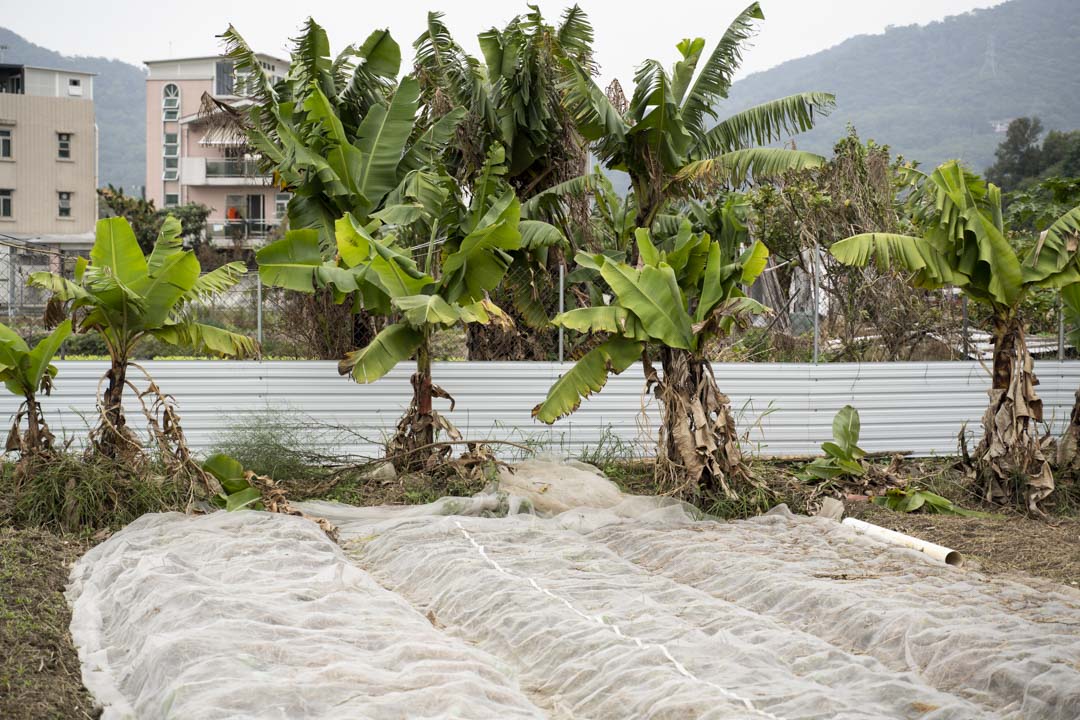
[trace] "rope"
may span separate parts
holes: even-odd
[[[715,683],[697,677],[673,656],[665,645],[648,642],[622,632],[618,625],[605,621],[602,616],[591,616],[575,607],[570,601],[540,586],[533,578],[519,575],[506,569],[487,554],[484,547],[478,543],[459,521],[455,520],[455,524],[462,534],[471,544],[485,561],[498,572],[518,581],[525,581],[537,591],[564,605],[572,612],[584,620],[594,623],[614,632],[618,637],[631,641],[640,649],[658,649],[675,668],[678,673],[690,680],[704,684],[718,691],[725,697],[743,706],[746,710],[769,720],[781,720],[778,716],[757,708],[747,699]]]

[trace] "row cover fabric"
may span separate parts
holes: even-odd
[[[73,571],[73,629],[88,686],[113,717],[588,718],[784,718],[988,718],[1072,720],[1080,716],[1080,594],[1060,586],[1038,588],[937,564],[916,552],[879,543],[828,519],[797,517],[781,510],[747,521],[717,523],[676,502],[614,494],[572,468],[535,463],[503,483],[504,492],[445,499],[426,506],[359,508],[329,503],[302,503],[304,510],[339,524],[344,553],[302,519],[249,512],[195,517],[147,515],[86,555]],[[538,508],[573,508],[547,517],[533,514]]]
[[[453,718],[472,719],[545,717],[522,692],[504,662],[437,629],[427,618],[351,564],[315,524],[298,517],[250,511],[192,517],[174,513],[144,516],[86,554],[75,566],[69,591],[73,613],[71,629],[82,662],[84,683],[104,709],[103,720],[175,718],[209,720],[232,718]]]

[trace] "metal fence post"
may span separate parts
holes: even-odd
[[[11,246],[7,246],[8,272],[8,313],[9,322],[14,316],[14,307],[16,300],[16,263],[15,248]]]
[[[812,274],[813,286],[813,363],[817,364],[819,360],[819,314],[820,310],[819,289],[819,256],[816,243],[811,250],[813,253],[813,270]]]
[[[1064,327],[1063,304],[1061,297],[1059,293],[1058,302],[1058,360],[1063,361],[1065,356],[1064,337]]]
[[[962,320],[962,344],[965,360],[970,359],[971,351],[969,328],[968,302],[966,294],[961,296]]]
[[[565,310],[565,267],[563,263],[559,263],[559,313],[562,314]],[[561,324],[558,329],[558,359],[560,363],[564,361],[564,329]]]
[[[256,272],[256,326],[257,342],[261,345],[263,341],[263,296],[261,278],[257,270]]]

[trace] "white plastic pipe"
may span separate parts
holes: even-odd
[[[963,555],[955,550],[853,518],[848,517],[843,520],[843,524],[847,525],[857,532],[880,541],[915,550],[923,553],[934,559],[956,567],[963,566]]]

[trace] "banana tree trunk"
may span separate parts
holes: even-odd
[[[661,405],[662,414],[656,470],[658,484],[671,494],[692,499],[704,497],[737,497],[737,486],[750,481],[751,477],[742,457],[729,398],[718,390],[710,362],[685,350],[664,347],[661,351],[662,378],[658,376],[647,357],[643,357],[648,390],[652,388]]]
[[[425,331],[425,336],[416,353],[417,370],[412,376],[413,397],[409,409],[399,422],[396,433],[387,445],[388,457],[399,471],[414,471],[431,470],[450,454],[450,446],[444,443],[435,443],[436,428],[444,429],[452,439],[458,439],[456,430],[433,409],[433,397],[449,398],[453,409],[453,400],[450,395],[433,383],[429,333]]]
[[[414,401],[417,409],[417,442],[424,445],[429,445],[434,442],[434,430],[432,400],[432,375],[430,345],[426,335],[425,339],[417,351],[417,370],[412,379],[415,397]]]
[[[1038,382],[1033,371],[1033,361],[1026,347],[1023,323],[1011,313],[998,313],[993,320],[994,353],[989,405],[983,417],[984,435],[974,454],[977,474],[985,484],[985,498],[993,502],[1008,502],[1020,495],[1031,512],[1040,512],[1037,504],[1054,490],[1054,478],[1043,452],[1037,427],[1043,418],[1042,402],[1034,389]]]
[[[1074,404],[1068,425],[1058,445],[1056,462],[1059,472],[1068,473],[1075,477],[1080,473],[1080,388],[1074,394]]]
[[[113,359],[109,370],[106,375],[108,383],[103,399],[102,420],[95,443],[96,450],[107,457],[117,458],[129,434],[126,427],[126,420],[123,410],[123,393],[126,383],[127,362],[123,360]]]
[[[52,436],[44,422],[38,402],[31,394],[25,397],[28,427],[25,444],[28,451],[35,453],[48,452],[51,448]]]

